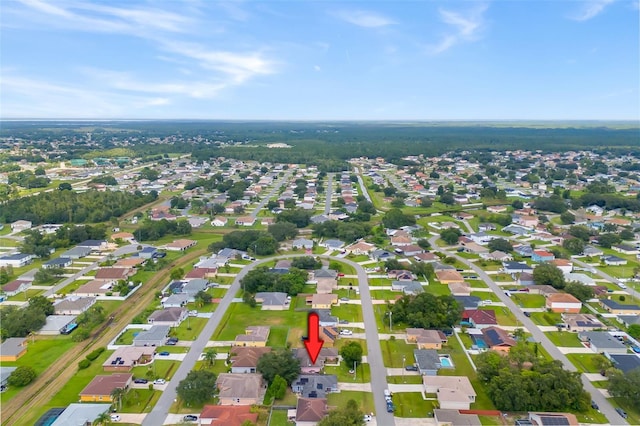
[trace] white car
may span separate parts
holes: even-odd
[[[162,385],[166,384],[166,380],[164,379],[156,379],[154,382],[155,385]]]
[[[366,422],[370,422],[372,420],[372,416],[367,414],[366,415],[365,413],[363,421],[364,420]]]
[[[110,416],[110,420],[114,422],[120,421],[120,416],[115,414],[111,414]]]
[[[349,335],[347,336],[353,335],[353,332],[352,331],[347,329],[344,329],[340,331],[340,335]]]

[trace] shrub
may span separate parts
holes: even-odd
[[[98,358],[101,353],[104,352],[105,348],[103,347],[101,347],[97,349],[88,354],[86,357],[87,360],[92,361]]]
[[[78,364],[79,369],[83,369],[87,368],[91,365],[91,361],[87,359],[82,359]]]

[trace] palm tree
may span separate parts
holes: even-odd
[[[203,355],[203,359],[208,367],[212,367],[215,363],[216,358],[217,354],[216,350],[212,348],[210,348],[205,351]]]
[[[126,390],[123,388],[114,388],[110,395],[112,399],[112,401],[118,405],[118,411],[122,410],[121,409],[122,404],[122,400],[126,393]]]
[[[111,419],[110,414],[106,411],[102,413],[91,423],[95,426],[100,425],[106,425],[111,424]]]

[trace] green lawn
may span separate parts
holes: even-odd
[[[354,367],[342,364],[339,366],[328,366],[324,367],[324,374],[334,374],[338,377],[338,382],[353,383],[369,383],[371,379],[370,367],[368,363],[364,363],[358,365],[356,369],[355,378],[354,380],[354,374],[348,372]]]
[[[269,338],[267,344],[267,346],[275,348],[282,348],[286,347],[288,333],[290,328],[286,326],[272,326],[270,330]]]
[[[421,393],[413,392],[403,392],[401,393],[394,393],[393,397],[393,401],[396,408],[394,415],[400,417],[413,417],[420,418],[429,417],[429,413],[432,413],[437,401],[428,400],[424,400]]]
[[[341,320],[347,320],[351,322],[362,322],[363,320],[361,306],[352,304],[344,304],[346,305],[334,306],[332,307],[331,312],[332,315],[337,317]]]
[[[469,283],[472,289],[473,288],[488,288],[488,287],[485,282],[481,280],[477,280],[465,279],[465,282]]]
[[[448,285],[442,284],[438,282],[433,282],[428,285],[423,287],[425,291],[425,292],[438,296],[446,295],[450,295],[452,293],[451,292]]]
[[[518,321],[516,319],[514,315],[508,308],[499,306],[486,306],[481,309],[485,310],[489,310],[489,309],[494,311],[496,315],[496,319],[499,325],[510,326],[514,326],[518,325]]]
[[[212,340],[234,340],[237,335],[245,333],[246,327],[255,325],[274,326],[286,326],[294,328],[306,329],[307,312],[297,312],[291,309],[286,311],[262,311],[259,307],[253,308],[244,303],[232,303],[227,310],[222,320],[220,325],[213,335]]]
[[[272,410],[268,426],[290,426],[294,424],[293,422],[289,422],[287,415],[287,410]]]
[[[559,347],[583,347],[583,345],[580,341],[578,337],[577,333],[568,332],[564,331],[555,331],[553,332],[545,332],[545,334],[549,339],[554,344]]]
[[[469,294],[472,296],[475,296],[480,298],[482,300],[490,300],[495,302],[499,302],[500,300],[496,294],[492,292],[481,292],[473,291]]]
[[[371,290],[371,295],[372,299],[385,300],[394,300],[398,297],[400,297],[404,294],[402,292],[387,290]]]
[[[412,364],[414,359],[413,355],[413,351],[417,349],[417,345],[407,343],[403,340],[395,339],[397,340],[381,340],[380,343],[385,367],[399,368],[403,367],[403,355],[405,358],[405,365]]]
[[[140,389],[130,389],[123,400],[120,412],[125,413],[147,413],[151,411],[160,397],[162,392],[158,390]]]
[[[375,286],[389,286],[389,288],[392,284],[392,280],[384,278],[370,278],[368,279],[369,285],[370,287]]]
[[[545,312],[533,312],[530,317],[533,322],[539,325],[552,326],[558,323],[562,322],[561,313]]]
[[[407,375],[401,376],[387,376],[387,382],[394,384],[421,384],[423,383],[421,375]]]
[[[144,330],[140,328],[130,328],[126,330],[123,333],[118,336],[115,342],[116,345],[131,345],[133,344],[133,340],[136,335]]]
[[[595,354],[566,354],[567,358],[574,364],[579,371],[589,373],[598,373],[600,370],[594,365],[593,360],[599,355],[594,353]]]
[[[534,294],[520,294],[512,293],[511,297],[514,302],[521,307],[528,308],[541,308],[545,306],[546,301],[544,295]]]
[[[157,359],[149,365],[134,367],[131,371],[135,378],[145,378],[149,379],[162,378],[168,381],[173,375],[178,367],[179,362],[170,360],[161,360]]]
[[[177,328],[171,328],[170,335],[179,339],[182,340],[192,341],[196,339],[206,324],[208,320],[207,318],[192,317],[188,316]]]
[[[370,392],[348,391],[342,391],[338,393],[331,393],[327,395],[327,404],[332,407],[342,408],[346,407],[347,402],[352,399],[357,402],[360,409],[365,413],[375,412],[375,408],[373,400],[373,394]]]

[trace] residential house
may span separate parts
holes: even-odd
[[[317,310],[317,311],[319,318],[319,325],[323,327],[334,327],[338,325],[338,318],[334,316],[332,316],[330,310],[324,309],[320,310]]]
[[[580,424],[577,419],[575,415],[568,413],[546,412],[529,412],[529,420],[532,425],[539,426],[553,426],[557,425],[576,426]]]
[[[165,345],[168,335],[169,335],[170,327],[165,325],[153,325],[150,329],[139,332],[133,339],[133,345],[139,347],[149,346],[150,347],[161,346]]]
[[[328,414],[329,410],[326,398],[298,398],[297,402],[295,422],[296,426],[315,426]]]
[[[16,295],[27,290],[32,285],[32,281],[22,280],[14,280],[7,283],[2,287],[2,291],[7,297],[11,297]]]
[[[525,263],[519,262],[503,262],[503,269],[504,273],[510,274],[525,273],[533,273],[533,268]]]
[[[607,353],[606,355],[612,362],[614,367],[619,370],[626,374],[635,369],[640,368],[640,357],[635,354],[611,354]]]
[[[509,352],[511,347],[516,345],[516,340],[509,336],[507,332],[500,328],[493,326],[481,329],[482,333],[483,339],[489,349],[497,351],[505,352]]]
[[[319,334],[321,339],[324,340],[324,347],[333,347],[336,341],[339,337],[339,329],[335,326],[321,326]]]
[[[387,273],[387,278],[394,280],[403,281],[408,281],[415,280],[416,276],[410,271],[406,270],[389,270]]]
[[[517,279],[516,281],[518,285],[527,286],[534,285],[535,283],[532,273],[528,273],[525,272],[518,274]]]
[[[640,253],[640,251],[637,247],[626,244],[619,244],[615,245],[612,245],[611,248],[615,251],[625,255],[632,255]]]
[[[125,280],[129,278],[135,272],[130,269],[126,268],[121,268],[110,267],[106,268],[99,268],[96,272],[95,279],[108,281],[113,280]]]
[[[293,249],[307,249],[309,250],[313,249],[314,243],[312,240],[304,238],[298,238],[293,241],[292,246]]]
[[[531,229],[516,224],[512,224],[503,228],[502,231],[516,235],[521,236],[527,235],[532,233]]]
[[[120,259],[112,266],[122,268],[127,268],[129,269],[134,268],[144,263],[145,261],[146,260],[139,257],[130,257],[128,258]]]
[[[544,250],[534,250],[531,257],[532,261],[535,262],[539,263],[546,262],[550,262],[554,260],[556,256],[552,253],[548,251]]]
[[[425,375],[433,376],[437,375],[437,371],[442,367],[439,354],[436,350],[430,349],[414,349],[413,353],[415,364],[419,370],[420,374]]]
[[[491,235],[484,232],[479,232],[477,233],[470,234],[466,237],[468,238],[473,242],[480,245],[484,245],[488,244],[491,240],[498,238],[497,236]]]
[[[397,234],[391,237],[391,245],[395,247],[407,246],[412,244],[412,239],[409,235],[405,233],[401,235],[397,235],[400,233],[397,233]]]
[[[417,281],[393,281],[391,286],[392,291],[402,291],[406,295],[416,295],[424,292],[424,290],[421,283]]]
[[[89,248],[93,252],[97,252],[108,249],[108,244],[106,240],[86,240],[76,245],[78,247],[85,247]]]
[[[80,393],[80,402],[112,402],[111,394],[115,388],[126,389],[130,386],[134,375],[130,373],[118,373],[110,375],[97,375]]]
[[[253,226],[255,223],[255,218],[251,216],[242,216],[244,217],[239,217],[235,220],[235,224],[241,226]]]
[[[523,227],[534,228],[539,225],[539,219],[535,216],[523,215],[521,216],[516,216],[514,223],[523,226]]]
[[[217,216],[211,221],[211,225],[214,226],[219,227],[226,226],[228,221],[228,218],[221,216]]]
[[[155,325],[163,325],[173,327],[177,327],[187,318],[188,312],[186,308],[180,307],[168,307],[163,309],[154,311],[148,318],[148,323]]]
[[[266,389],[266,387],[261,374],[257,373],[238,374],[228,373],[220,373],[216,381],[216,386],[218,390],[219,405],[248,405],[261,404],[263,400]]]
[[[570,282],[573,281],[578,282],[584,285],[592,286],[596,286],[596,281],[594,279],[587,275],[582,273],[566,273],[564,274],[565,280],[566,282]],[[561,259],[557,259],[555,260],[559,260]]]
[[[79,297],[92,297],[105,296],[109,293],[111,293],[111,291],[116,282],[115,280],[98,280],[94,279],[80,286],[73,294]]]
[[[611,266],[622,266],[627,264],[627,260],[614,255],[610,255],[608,256],[602,256],[601,259],[606,265]]]
[[[115,241],[120,240],[126,242],[131,243],[136,240],[135,239],[133,234],[128,232],[116,232],[111,235],[110,239],[115,242]]]
[[[618,315],[640,315],[640,306],[633,304],[622,304],[610,299],[601,299],[600,303],[602,307],[611,313]]]
[[[452,295],[457,296],[469,296],[471,291],[471,288],[469,283],[465,282],[461,283],[455,283],[449,284],[449,288]]]
[[[307,296],[306,301],[307,304],[310,304],[312,309],[331,309],[332,305],[337,304],[338,302],[338,294],[326,293],[328,294],[314,294],[310,296]]]
[[[473,309],[477,309],[481,301],[480,297],[474,296],[460,296],[454,295],[453,297],[464,310]]]
[[[8,384],[8,379],[13,372],[18,368],[16,367],[7,367],[3,366],[1,367],[0,368],[0,391],[4,391],[6,388]]]
[[[491,223],[480,223],[478,227],[479,232],[484,232],[493,231],[497,229],[496,225],[495,225]]]
[[[625,325],[625,327],[628,327],[633,324],[639,324],[640,326],[640,315],[618,315],[617,318],[618,321]]]
[[[361,240],[346,247],[345,250],[349,253],[356,255],[369,254],[375,250],[376,246]]]
[[[116,349],[103,364],[103,370],[106,371],[118,372],[131,371],[132,368],[139,365],[146,365],[153,361],[153,359],[155,352],[155,348],[151,347],[140,347],[124,346]]]
[[[326,364],[337,364],[339,358],[338,349],[332,348],[322,347],[317,358],[315,363],[311,363],[309,356],[305,348],[301,348],[293,349],[295,357],[300,360],[301,372],[305,374],[315,374],[320,372]]]
[[[266,326],[250,326],[245,329],[245,334],[238,335],[235,339],[234,345],[239,346],[265,347],[270,333],[270,327]]]
[[[230,351],[231,373],[239,374],[256,373],[257,371],[257,364],[260,357],[266,353],[271,352],[271,347],[255,347],[233,346]]]
[[[389,251],[381,249],[375,249],[370,255],[370,256],[373,260],[380,261],[385,261],[396,258],[395,254]]]
[[[31,221],[23,220],[17,220],[10,225],[12,232],[17,233],[32,228],[32,223]]]
[[[180,292],[187,295],[189,302],[195,302],[196,295],[201,291],[205,291],[209,287],[210,283],[207,279],[191,279],[183,285]]]
[[[604,253],[601,249],[593,246],[586,246],[583,251],[584,256],[593,256],[591,257],[598,256],[602,256]]]
[[[460,237],[460,243],[462,247],[464,252],[474,254],[481,255],[489,253],[488,248],[481,245],[473,241],[468,240],[466,237]]]
[[[611,354],[627,354],[627,347],[607,331],[587,331],[578,333],[580,340],[584,342],[596,353],[600,353],[605,352]]]
[[[0,344],[0,361],[6,362],[10,362],[15,361],[27,352],[27,342],[25,338],[19,337],[12,337],[7,339]]]
[[[261,310],[278,310],[280,311],[289,309],[290,303],[291,298],[286,293],[280,292],[258,292],[255,296],[255,301],[261,305]]]
[[[64,269],[72,265],[72,259],[65,257],[58,257],[60,258],[55,258],[48,261],[43,264],[42,267],[43,269],[60,268]]]
[[[531,257],[533,254],[533,249],[530,245],[526,245],[522,244],[523,245],[514,246],[514,252],[523,257]]]
[[[447,338],[440,330],[431,330],[419,328],[406,328],[406,339],[408,343],[416,343],[419,349],[432,349],[437,350],[441,349],[443,344],[446,344]]]
[[[164,248],[169,251],[185,251],[190,248],[195,246],[198,242],[195,240],[183,239],[179,239],[165,245]]]
[[[142,258],[143,259],[151,259],[156,257],[158,252],[158,248],[150,246],[146,246],[138,253],[138,257]]]
[[[247,405],[233,406],[209,405],[205,405],[200,413],[199,420],[199,424],[203,426],[241,426],[247,422],[252,424],[256,424],[258,419],[258,413],[252,411],[252,407]]]
[[[291,383],[292,391],[303,398],[325,398],[327,393],[338,392],[338,381],[336,375],[314,374],[302,374]]]
[[[325,247],[330,250],[339,250],[343,247],[345,243],[342,241],[335,239],[329,239],[327,240],[326,240],[322,243],[320,245]]]
[[[162,308],[180,308],[186,306],[188,302],[189,297],[187,294],[180,293],[176,294],[172,294],[161,301]]]
[[[73,403],[64,408],[62,412],[58,414],[53,423],[49,422],[44,424],[51,426],[93,425],[101,414],[108,412],[111,406],[106,403]]]
[[[434,409],[433,412],[435,422],[437,426],[476,426],[482,423],[477,414],[462,414],[459,410],[447,409]]]
[[[75,324],[76,315],[47,315],[45,324],[35,333],[41,335],[58,335],[64,333],[62,332],[68,333],[68,329],[76,328],[70,324]]]
[[[566,327],[569,331],[578,332],[590,331],[603,328],[605,327],[594,315],[590,314],[584,314],[576,313],[574,314],[562,314],[562,318],[564,323]]]
[[[546,308],[554,312],[569,313],[579,313],[583,304],[577,298],[572,295],[567,293],[562,293],[560,292],[547,296],[545,304]]]
[[[0,256],[0,267],[6,267],[10,266],[16,268],[22,267],[27,265],[31,263],[35,256],[31,254],[15,253],[16,254],[11,254]]]
[[[334,270],[322,268],[318,270],[313,271],[310,281],[316,282],[316,292],[320,294],[327,294],[332,293],[333,290],[337,289],[338,273]]]
[[[463,311],[463,315],[462,320],[467,322],[474,328],[480,329],[484,328],[498,325],[496,317],[495,311],[491,309],[484,310],[480,309],[472,309]]]
[[[466,376],[423,376],[423,384],[425,389],[425,393],[436,393],[438,402],[441,409],[464,409],[469,410],[470,404],[475,402],[476,397],[476,393],[469,380]]]
[[[494,206],[489,206],[485,209],[489,212],[492,213],[502,213],[507,211],[507,206],[505,205],[496,205]]]
[[[438,281],[443,284],[460,283],[464,282],[464,278],[458,271],[454,270],[440,270],[435,272]]]
[[[398,249],[395,250],[399,250],[402,255],[409,257],[418,255],[424,252],[424,249],[417,245],[413,244],[409,244],[398,248]]]

